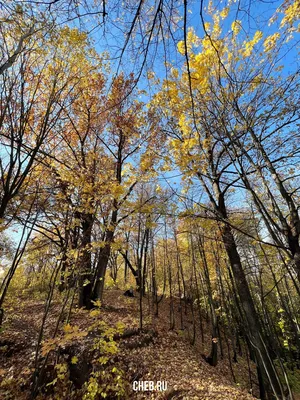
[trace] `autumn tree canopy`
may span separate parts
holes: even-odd
[[[231,380],[261,399],[294,399],[299,392],[300,244],[299,29],[300,1],[235,2],[152,0],[139,2],[51,0],[42,2],[10,0],[0,3],[0,322],[8,333],[14,325],[14,309],[32,298],[44,304],[34,339],[33,356],[14,379],[19,383],[13,386],[4,368],[0,373],[6,376],[0,388],[18,399],[21,388],[30,398],[130,398],[130,373],[121,355],[118,340],[139,335],[139,347],[155,343],[161,312],[168,330],[188,339],[198,358],[216,368],[226,361]],[[112,316],[117,305],[106,306],[106,298],[120,299],[119,290],[131,295],[122,312],[131,304],[135,304],[134,327],[129,332]],[[87,347],[83,352],[78,346],[80,341]]]

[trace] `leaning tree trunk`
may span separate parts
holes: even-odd
[[[93,286],[91,289],[91,297],[93,301],[102,300],[103,296],[104,286],[104,282],[109,259],[111,251],[111,242],[107,242],[102,250],[99,255],[99,258],[97,264]]]
[[[241,303],[248,329],[248,338],[254,350],[258,367],[261,374],[264,387],[270,398],[279,399],[286,399],[285,393],[271,358],[268,352],[263,335],[262,329],[260,323],[254,304],[246,278],[241,262],[233,234],[229,225],[226,224],[221,228],[222,232],[222,237],[227,255],[229,259],[234,279],[235,284]]]
[[[123,256],[125,263],[132,273],[135,279],[136,283],[136,289],[139,290],[141,283],[140,284],[140,279],[139,275],[138,270],[134,268],[128,257],[128,251],[124,252],[120,251],[120,254]]]
[[[246,323],[247,327],[247,336],[255,353],[256,361],[262,377],[262,383],[269,398],[285,400],[288,399],[283,388],[273,362],[269,354],[261,325],[255,307],[241,261],[237,248],[236,242],[230,225],[226,222],[228,218],[224,195],[225,191],[221,191],[219,177],[214,177],[212,184],[212,192],[207,186],[203,179],[202,175],[198,174],[199,178],[209,197],[217,215],[222,222],[220,227],[223,243],[228,257],[234,280],[234,284],[241,304],[241,310],[242,316]],[[211,169],[214,171],[214,164]]]

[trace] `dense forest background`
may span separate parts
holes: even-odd
[[[219,395],[197,391],[184,398],[222,398],[297,399],[300,393],[300,211],[299,15],[300,0],[270,1],[217,1],[163,0],[119,1],[61,0],[29,1],[0,0],[0,357],[0,397],[4,399],[26,398],[81,399],[118,399],[135,398],[130,385],[133,380],[147,380],[140,363],[149,357],[154,365],[174,363],[181,350],[168,349],[171,361],[155,355],[161,340],[179,341],[196,357],[192,368],[213,377],[218,366],[228,370],[228,382],[245,390],[228,392],[220,384]],[[183,398],[183,388],[172,388],[151,398]],[[129,359],[137,348],[140,355],[129,369]],[[182,355],[178,370],[188,363],[187,356]],[[122,340],[138,337],[138,345]],[[187,375],[191,389],[197,384]],[[140,349],[150,345],[145,355]]]

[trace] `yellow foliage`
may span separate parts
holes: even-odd
[[[185,45],[184,41],[179,41],[177,45],[177,49],[180,54],[184,55],[185,53]]]
[[[252,53],[254,46],[262,39],[263,35],[264,34],[260,31],[256,31],[255,35],[254,35],[253,39],[247,42],[244,42],[244,46],[241,52],[242,52],[243,57],[249,57]]]
[[[231,26],[232,32],[233,30],[234,35],[236,35],[240,32],[241,28],[241,21],[237,20],[236,20],[232,22]]]
[[[280,35],[278,32],[271,35],[266,38],[263,45],[264,45],[264,51],[267,52],[272,51],[275,46],[277,42],[277,41],[280,37]]]
[[[285,15],[280,24],[280,28],[285,27],[283,26],[288,25],[290,26],[300,18],[300,0],[295,0],[285,9],[284,13]]]
[[[229,10],[229,7],[225,7],[220,13],[220,17],[223,19],[224,19],[228,16],[230,8]]]

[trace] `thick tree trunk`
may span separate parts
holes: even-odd
[[[62,244],[63,254],[62,265],[60,273],[60,278],[59,291],[63,291],[67,288],[74,287],[76,282],[76,276],[72,270],[72,262],[68,255],[68,250],[74,250],[78,248],[79,234],[80,227],[77,226],[71,229],[67,225],[71,222],[66,220],[65,237],[65,243]],[[75,213],[74,217],[80,219],[80,213],[76,212]]]
[[[95,275],[93,286],[91,289],[91,297],[93,301],[101,300],[101,302],[103,298],[104,284],[106,271],[111,251],[111,240],[105,244],[105,246],[101,252],[100,252]]]
[[[110,223],[108,227],[105,234],[105,246],[101,252],[99,258],[92,285],[91,284],[90,291],[90,296],[93,301],[99,300],[103,300],[104,283],[106,271],[111,251],[111,244],[114,238],[114,235],[117,223],[119,204],[118,200],[114,198],[113,205],[113,209]],[[122,155],[126,139],[126,137],[123,133],[122,129],[119,129],[119,139],[117,152],[116,173],[116,180],[120,185],[122,181],[122,170],[123,160]]]
[[[100,252],[94,277],[92,284],[90,288],[90,296],[93,301],[97,301],[98,300],[102,301],[103,297],[104,285],[105,276],[108,263],[111,251],[111,245],[113,241],[117,220],[118,214],[117,203],[118,202],[114,201],[114,205],[115,209],[112,214],[111,222],[106,231],[105,238],[105,245],[101,252]]]
[[[78,303],[79,307],[85,307],[90,310],[91,306],[91,298],[92,276],[92,267],[90,247],[91,243],[91,238],[94,219],[91,214],[85,214],[81,216],[82,236],[80,249],[81,253],[78,264],[79,268],[79,296]]]

